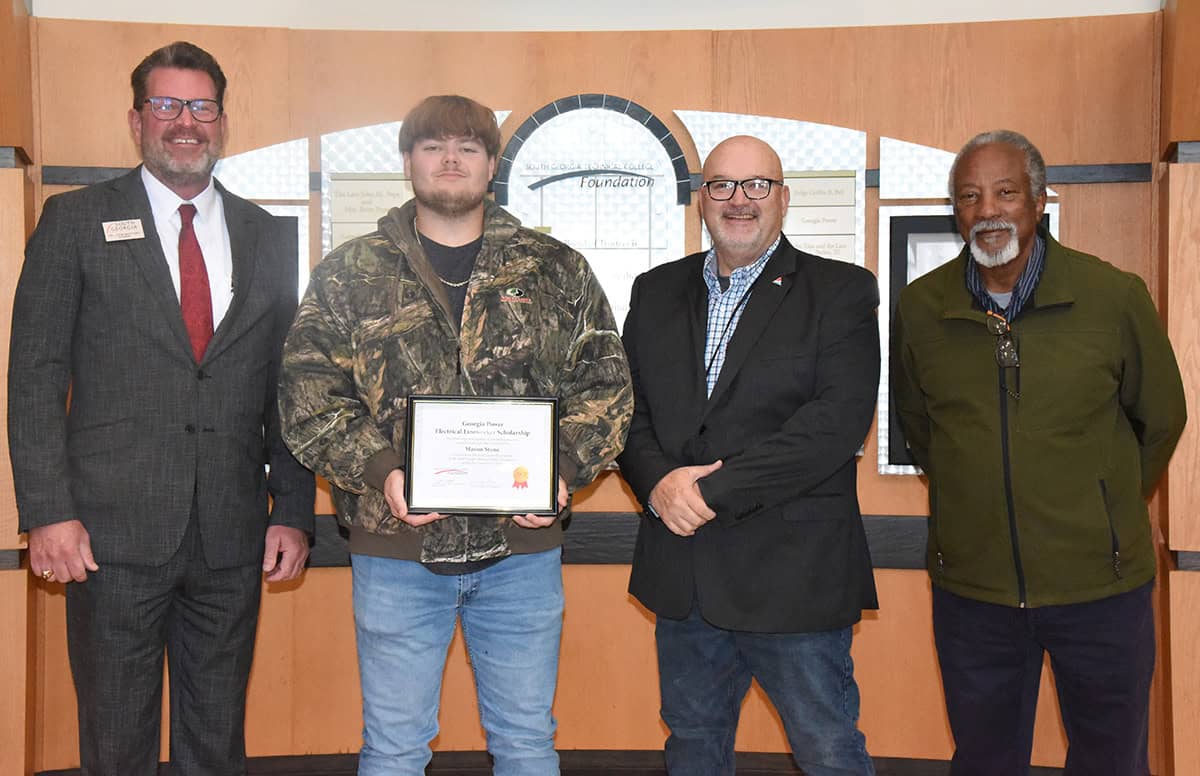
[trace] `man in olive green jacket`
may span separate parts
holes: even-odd
[[[930,480],[928,565],[934,586],[935,636],[956,750],[953,774],[1027,773],[1043,651],[1050,654],[1069,743],[1067,774],[1145,774],[1149,690],[1155,646],[1150,594],[1155,573],[1155,555],[1145,499],[1154,489],[1182,432],[1186,415],[1181,379],[1171,347],[1142,279],[1056,242],[1039,224],[1045,206],[1045,165],[1039,152],[1019,133],[995,130],[972,139],[960,152],[950,173],[950,195],[965,246],[961,256],[909,285],[900,295],[892,342],[892,382],[897,410],[912,454]]]

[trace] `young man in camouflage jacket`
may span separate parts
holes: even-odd
[[[402,123],[400,146],[415,198],[380,219],[377,231],[339,246],[316,268],[285,347],[279,394],[284,437],[298,459],[331,482],[339,519],[350,528],[356,627],[365,721],[359,775],[423,774],[436,735],[441,676],[456,617],[461,619],[477,687],[482,721],[498,776],[558,774],[552,714],[562,617],[561,516],[520,515],[496,517],[410,513],[404,498],[408,395],[551,396],[559,398],[558,507],[565,508],[568,492],[588,484],[621,449],[633,407],[627,362],[605,294],[581,254],[531,229],[484,197],[499,154],[499,133],[492,111],[463,97],[430,97],[413,109]]]

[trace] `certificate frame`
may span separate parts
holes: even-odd
[[[558,401],[556,397],[411,395],[407,399],[405,498],[410,512],[470,515],[505,515],[528,514],[551,516],[558,513]]]

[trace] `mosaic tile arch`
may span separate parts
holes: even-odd
[[[507,205],[509,197],[509,180],[515,160],[526,141],[547,121],[571,111],[582,109],[597,109],[608,110],[623,114],[644,126],[661,145],[670,160],[674,173],[677,204],[687,206],[691,200],[691,179],[683,151],[677,140],[663,122],[646,108],[626,98],[604,94],[578,94],[556,100],[537,110],[518,127],[502,152],[492,187],[498,204]]]

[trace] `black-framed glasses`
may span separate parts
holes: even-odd
[[[1020,362],[1017,346],[1010,326],[1005,317],[992,311],[987,311],[986,322],[989,333],[996,336],[995,358],[998,365],[1003,368],[1019,368]]]
[[[731,199],[740,185],[747,199],[754,200],[760,200],[769,196],[773,185],[783,186],[785,181],[762,178],[751,178],[742,180],[729,180],[721,179],[706,181],[701,185],[707,188],[708,196],[715,201],[725,201]]]
[[[188,100],[166,96],[155,96],[144,99],[143,104],[148,104],[152,115],[159,120],[170,121],[179,117],[186,106],[195,121],[205,123],[210,123],[218,119],[222,112],[221,104],[215,100],[202,98]]]

